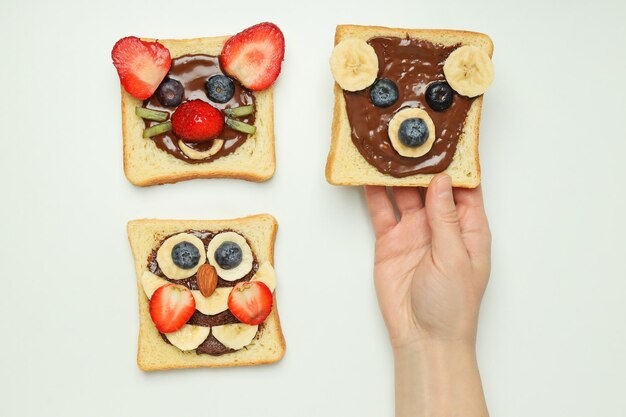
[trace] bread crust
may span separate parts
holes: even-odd
[[[240,350],[220,356],[199,355],[194,352],[184,352],[164,342],[152,322],[149,313],[149,304],[141,283],[141,275],[145,271],[147,257],[163,236],[190,229],[201,230],[219,230],[228,229],[241,232],[247,237],[260,263],[267,261],[274,265],[274,245],[278,224],[272,215],[260,214],[229,220],[177,220],[143,219],[130,221],[127,226],[129,240],[134,259],[137,283],[140,325],[138,341],[137,362],[139,369],[146,371],[167,370],[185,368],[248,366],[274,363],[282,359],[286,350],[286,346],[280,323],[275,291],[272,311],[252,343]]]
[[[153,141],[142,137],[144,126],[143,121],[138,119],[134,112],[135,106],[142,106],[142,101],[133,97],[121,88],[122,127],[124,171],[128,180],[136,186],[146,186],[170,183],[200,178],[233,178],[256,182],[262,182],[271,178],[275,171],[273,87],[260,92],[253,92],[257,104],[255,125],[258,132],[249,137],[235,152],[206,163],[188,164],[157,148]],[[170,50],[173,59],[188,54],[206,54],[216,56],[220,53],[224,44],[229,36],[203,38],[158,40]],[[149,166],[145,161],[154,160],[154,166]],[[148,42],[156,39],[143,38]]]
[[[327,181],[334,185],[347,185],[351,186],[370,185],[397,186],[428,186],[435,174],[419,174],[398,178],[380,172],[366,161],[352,141],[343,90],[334,82],[334,101],[333,120],[331,130],[331,145],[325,171]],[[476,32],[439,29],[413,29],[391,28],[379,26],[337,25],[335,36],[335,45],[345,38],[354,37],[365,40],[379,36],[409,37],[446,45],[461,44],[478,46],[492,57],[494,44],[488,35]],[[476,188],[480,183],[479,140],[479,130],[483,96],[479,96],[474,101],[468,112],[455,154],[450,165],[444,172],[451,176],[453,187]]]

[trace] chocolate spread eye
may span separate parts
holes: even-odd
[[[189,242],[184,241],[175,245],[172,249],[171,254],[172,258],[172,262],[177,266],[184,269],[190,269],[195,267],[198,263],[200,259],[200,252],[196,246]]]
[[[179,81],[166,77],[162,83],[158,87],[155,94],[157,98],[162,105],[166,107],[175,107],[179,105],[182,101],[184,93],[184,89],[182,85]]]
[[[212,101],[218,103],[226,103],[233,97],[235,89],[234,84],[232,79],[226,76],[222,75],[216,75],[211,77],[206,81],[205,86],[208,98]]]
[[[447,109],[451,106],[453,98],[453,90],[447,82],[443,81],[437,81],[439,82],[434,82],[429,85],[426,91],[426,100],[428,104],[433,110],[438,111],[443,111]]]
[[[396,84],[392,81],[388,79],[383,78],[378,80],[373,86],[370,93],[370,97],[372,102],[375,106],[384,108],[390,106],[396,102],[398,98],[398,90]]]
[[[411,118],[402,122],[399,128],[398,137],[403,144],[409,147],[414,148],[418,147],[424,144],[428,138],[429,134],[429,130],[424,120],[420,118]]]

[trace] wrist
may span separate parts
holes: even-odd
[[[475,343],[471,340],[439,340],[428,339],[398,348],[394,348],[396,391],[396,416],[451,416],[462,415],[482,417],[487,415],[476,357]]]

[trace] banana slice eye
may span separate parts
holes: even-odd
[[[340,42],[334,48],[330,60],[331,71],[335,80],[343,90],[350,91],[360,91],[372,85],[376,79],[379,70],[378,63],[378,58],[372,46],[363,40],[354,38],[349,38]]]
[[[214,266],[219,277],[227,281],[234,281],[242,278],[250,272],[252,268],[253,258],[252,251],[245,238],[239,234],[234,232],[224,232],[215,235],[209,243],[207,251],[207,257],[211,265]]]
[[[484,94],[494,79],[494,70],[493,63],[487,53],[477,47],[466,45],[456,49],[449,55],[444,64],[443,70],[446,80],[455,91],[460,94],[471,98]]]
[[[200,266],[206,262],[206,255],[203,242],[196,236],[186,233],[180,233],[165,240],[158,250],[156,259],[160,269],[168,278],[177,280],[187,278],[195,274]]]
[[[418,108],[405,108],[396,113],[389,123],[388,130],[388,134],[392,145],[397,152],[402,156],[416,158],[424,155],[429,152],[435,140],[436,136],[435,127],[434,123],[426,111]]]

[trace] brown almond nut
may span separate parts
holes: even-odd
[[[200,291],[203,296],[208,297],[215,291],[217,284],[217,273],[214,267],[209,264],[204,264],[200,266],[197,272],[197,283]]]

